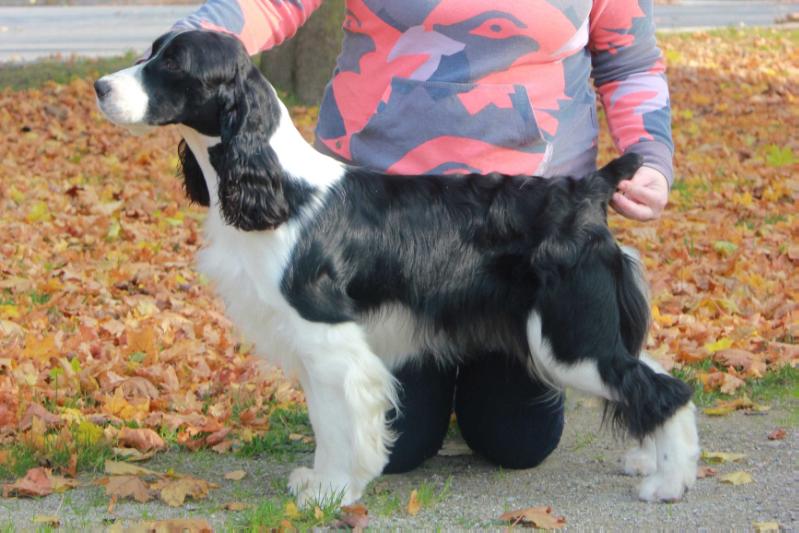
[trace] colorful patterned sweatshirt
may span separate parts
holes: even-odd
[[[316,147],[342,160],[394,173],[412,174],[496,171],[509,174],[583,175],[595,168],[598,127],[595,99],[598,92],[606,111],[612,136],[620,152],[634,151],[644,156],[646,164],[662,172],[672,182],[672,151],[669,96],[662,57],[655,40],[651,0],[401,0],[347,0],[343,44],[332,78],[324,93],[316,133]],[[205,28],[237,35],[251,54],[266,50],[291,37],[318,6],[322,0],[211,0],[175,25],[175,29]]]

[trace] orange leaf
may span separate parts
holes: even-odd
[[[409,499],[407,506],[407,512],[412,516],[416,516],[421,508],[421,504],[418,498],[418,493],[416,489],[413,489],[410,494]]]
[[[136,449],[142,452],[147,452],[151,450],[160,450],[165,448],[166,444],[162,438],[151,429],[147,428],[135,429],[123,427],[118,436],[119,443],[124,446],[128,446]]]
[[[534,507],[503,513],[498,519],[509,522],[513,525],[521,524],[527,526],[545,529],[555,529],[565,527],[566,523],[565,517],[552,515],[552,508],[548,506]]]

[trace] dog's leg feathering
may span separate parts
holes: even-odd
[[[602,397],[610,403],[613,421],[626,428],[642,444],[628,454],[625,469],[632,473],[647,475],[640,487],[639,498],[646,501],[678,501],[695,482],[699,449],[693,405],[690,401],[690,392],[682,382],[668,375],[650,367],[647,363],[650,359],[638,360],[625,352],[613,357],[613,368],[609,375],[605,370],[601,372],[595,360],[585,359],[575,363],[566,363],[555,355],[549,341],[543,336],[540,314],[533,312],[528,321],[528,337],[536,371],[545,374],[545,379],[561,387],[571,387],[583,392]]]
[[[332,326],[319,326],[325,330],[317,333],[313,349],[301,353],[303,369],[300,373],[300,380],[304,389],[316,441],[313,468],[296,468],[289,477],[289,488],[296,495],[298,505],[303,506],[316,502],[329,503],[340,496],[342,504],[350,504],[358,499],[369,482],[380,474],[388,459],[388,448],[394,440],[387,426],[386,413],[396,402],[394,378],[379,358],[370,351],[359,328],[351,324]]]

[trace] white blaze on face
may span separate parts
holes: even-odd
[[[148,96],[143,86],[141,73],[144,63],[102,77],[99,82],[108,84],[109,90],[102,98],[98,98],[98,105],[105,116],[111,121],[119,125],[130,126],[144,125],[148,104]]]

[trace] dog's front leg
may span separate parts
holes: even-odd
[[[331,326],[319,326],[311,341],[300,350],[302,369],[299,376],[305,393],[316,442],[313,468],[298,467],[290,476],[289,486],[301,506],[314,502],[328,502],[340,497],[344,504],[352,503],[360,497],[367,484],[382,472],[388,458],[388,448],[393,440],[386,423],[386,413],[393,404],[395,398],[394,379],[383,363],[369,348],[359,327],[353,324]]]

